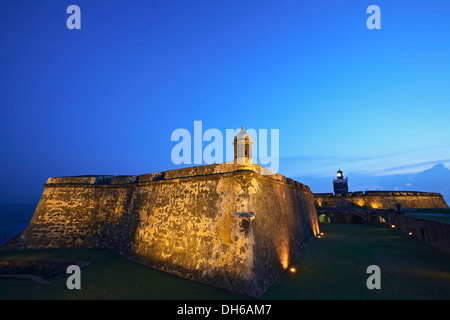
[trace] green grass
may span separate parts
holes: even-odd
[[[314,240],[301,254],[296,263],[297,274],[285,274],[266,292],[263,298],[272,299],[450,299],[450,257],[436,248],[426,244],[415,238],[409,237],[389,228],[365,225],[323,224],[320,229],[325,232],[324,238]],[[381,290],[369,290],[366,285],[366,281],[369,276],[366,272],[368,265],[379,265],[381,272]]]
[[[388,228],[362,225],[326,224],[320,227],[325,234],[323,238],[312,240],[293,264],[297,269],[296,273],[285,272],[260,299],[321,299],[450,299],[450,257],[437,249],[420,241]],[[48,279],[50,285],[44,285],[18,280],[0,279],[0,299],[182,299],[244,299],[246,298],[227,291],[177,277],[123,258],[106,250],[40,250],[0,253],[0,259],[11,258],[49,258],[69,258],[91,261],[90,265],[82,269],[82,290],[68,290],[65,283],[68,275],[61,275]],[[366,286],[367,277],[366,268],[373,263],[381,268],[381,290],[369,290]]]
[[[133,299],[206,299],[237,299],[241,297],[230,292],[168,274],[122,257],[107,250],[93,249],[54,249],[52,250],[34,250],[9,253],[0,253],[0,259],[8,258],[13,259],[48,259],[69,258],[90,261],[90,265],[81,269],[81,290],[69,290],[66,286],[67,275],[61,275],[47,279],[50,283],[48,286],[30,282],[0,278],[0,300],[11,299]]]

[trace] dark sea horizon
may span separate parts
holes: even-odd
[[[7,242],[9,240],[14,237],[27,228],[35,210],[37,206],[37,202],[36,204],[0,204],[0,246]]]

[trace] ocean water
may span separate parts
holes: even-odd
[[[30,221],[36,208],[37,204],[0,204],[0,245],[2,245],[9,240],[21,232],[28,227]]]

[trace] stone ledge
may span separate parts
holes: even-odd
[[[173,170],[162,172],[152,173],[134,176],[90,176],[68,177],[54,177],[48,178],[47,183],[43,184],[44,187],[60,187],[64,186],[81,187],[128,187],[137,186],[150,183],[167,183],[177,181],[181,179],[204,179],[206,176],[212,178],[216,176],[220,177],[232,174],[251,173],[258,177],[267,179],[275,183],[279,183],[290,187],[299,189],[303,191],[311,192],[310,187],[304,184],[282,175],[271,172],[270,170],[255,164],[245,166],[233,164],[220,164],[218,165],[210,165]],[[269,175],[265,173],[274,173]]]

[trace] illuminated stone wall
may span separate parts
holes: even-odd
[[[256,297],[265,291],[299,253],[303,245],[318,232],[318,221],[312,194],[309,187],[280,175],[261,175],[266,169],[257,165],[244,166],[221,164],[175,170],[137,176],[112,176],[49,178],[45,189],[29,227],[21,235],[7,243],[3,249],[58,248],[72,247],[89,248],[107,248],[123,255],[161,270],[180,276]]]
[[[338,195],[336,196],[331,193],[327,194],[314,194],[315,205],[318,207],[339,207],[343,208],[348,207],[363,207],[373,209],[387,209],[396,210],[396,204],[400,203],[403,208],[448,208],[448,206],[440,193],[400,191],[366,191],[365,193],[359,192],[349,193],[345,195]]]
[[[292,180],[287,184],[282,182],[276,183],[264,178],[260,178],[255,180],[255,195],[252,199],[251,204],[256,213],[255,218],[252,222],[253,234],[255,241],[254,249],[255,255],[255,268],[259,287],[267,288],[278,276],[284,269],[288,267],[297,256],[308,240],[319,233],[318,216],[314,206],[314,201],[308,187],[302,184],[300,191]]]

